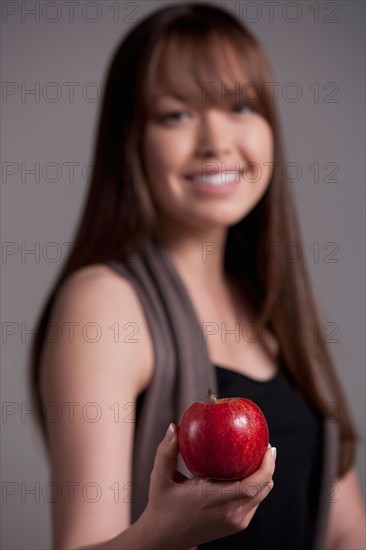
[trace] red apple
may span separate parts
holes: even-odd
[[[178,427],[178,445],[183,459],[187,467],[196,477],[219,480],[237,480],[245,478],[253,473],[259,468],[268,446],[269,436],[267,422],[260,408],[251,400],[237,397],[217,399],[214,393],[210,388],[207,402],[195,402],[185,410],[181,417]]]

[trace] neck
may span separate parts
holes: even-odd
[[[185,283],[192,286],[197,289],[212,290],[220,290],[225,288],[227,281],[227,275],[224,268],[224,256],[227,237],[227,229],[221,227],[199,232],[193,232],[181,231],[176,227],[170,227],[169,230],[160,230],[158,235],[160,240],[170,256],[175,266]]]

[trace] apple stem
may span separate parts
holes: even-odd
[[[217,400],[216,395],[212,389],[211,388],[208,390],[208,394],[207,398],[209,403],[217,403]]]

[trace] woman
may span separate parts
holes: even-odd
[[[303,260],[288,262],[273,254],[272,243],[301,242],[291,191],[282,176],[283,157],[279,128],[268,85],[273,79],[266,58],[254,37],[226,11],[202,4],[168,6],[152,14],[130,31],[116,52],[109,71],[96,145],[94,174],[73,250],[43,310],[32,354],[32,389],[42,413],[42,431],[49,451],[55,486],[74,490],[60,492],[53,505],[54,548],[66,548],[214,548],[363,548],[364,511],[354,467],[356,436],[344,397],[322,338],[314,338],[309,328],[320,321]],[[183,411],[192,401],[204,399],[209,385],[224,395],[252,397],[266,413],[272,445],[280,449],[276,467],[269,448],[258,471],[243,481],[224,484],[193,479],[178,454],[176,426]],[[57,422],[49,421],[46,404],[73,405],[73,416],[63,414]],[[241,327],[254,328],[255,334],[243,339]],[[238,322],[239,338],[227,335]],[[52,337],[53,328],[62,329],[62,338]],[[137,402],[135,430],[131,412]],[[90,325],[98,331],[95,337],[90,336]]]

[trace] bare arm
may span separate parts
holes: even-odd
[[[147,518],[143,515],[135,523],[112,539],[95,544],[76,548],[67,548],[67,550],[140,550],[144,547],[144,550],[164,550],[166,547],[164,542],[155,529],[150,529],[146,520]],[[178,550],[181,550],[177,547]]]
[[[327,541],[327,550],[364,550],[366,547],[366,516],[365,509],[355,469],[354,467],[341,478],[337,479],[336,484],[337,491],[334,495],[334,501],[331,505],[329,527]]]
[[[135,399],[141,388],[146,371],[143,361],[145,357],[146,335],[141,329],[135,336],[139,343],[129,341],[123,328],[128,323],[133,323],[140,329],[142,325],[139,304],[128,282],[105,268],[96,266],[81,270],[72,276],[61,291],[54,308],[52,322],[62,329],[62,338],[56,343],[46,343],[41,368],[41,389],[44,401],[56,403],[62,414],[58,422],[48,422],[52,480],[62,496],[52,504],[53,534],[53,546],[59,550],[110,540],[130,527],[130,506],[132,451],[134,428],[133,416]],[[119,338],[115,338],[116,333],[109,328],[118,324],[120,328]],[[69,323],[74,323],[74,335],[68,332]],[[133,534],[132,530],[126,533],[127,540]],[[81,329],[88,326],[88,332]]]

